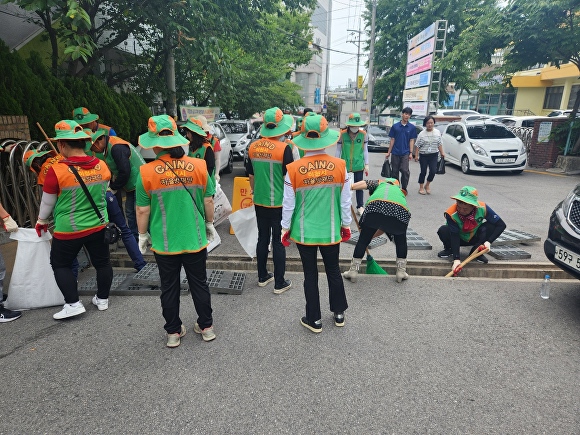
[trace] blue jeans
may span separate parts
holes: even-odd
[[[115,196],[112,192],[107,191],[106,195],[107,203],[107,210],[109,218],[109,221],[118,226],[121,231],[121,237],[126,249],[134,264],[135,269],[140,270],[146,265],[146,263],[139,249],[138,244],[127,224]]]
[[[127,191],[126,193],[125,208],[125,212],[127,220],[128,226],[136,240],[138,240],[138,233],[136,215],[136,194],[135,190],[131,191]]]

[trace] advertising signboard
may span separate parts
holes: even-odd
[[[220,107],[203,107],[180,105],[180,121],[186,121],[189,117],[202,115],[205,116],[208,122],[211,122],[216,120],[220,111]]]

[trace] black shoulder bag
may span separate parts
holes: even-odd
[[[77,179],[80,185],[88,199],[95,211],[101,223],[105,224],[104,241],[105,244],[115,244],[119,239],[121,235],[121,232],[117,225],[111,222],[107,223],[105,221],[88,190],[84,182],[78,173],[74,166],[69,166],[71,170]]]

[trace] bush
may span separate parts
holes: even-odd
[[[575,144],[578,140],[580,136],[580,119],[576,118],[572,127],[571,134],[570,131],[572,121],[568,120],[553,129],[550,135],[550,139],[553,139],[558,146],[560,154],[564,154],[564,152],[568,138],[569,133],[570,134],[570,142],[568,153],[570,155],[579,155],[580,153],[578,150],[576,152],[572,153]]]

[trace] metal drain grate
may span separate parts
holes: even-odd
[[[244,288],[246,277],[245,273],[216,270],[208,270],[208,285],[212,294],[232,294],[237,295],[241,294]]]
[[[92,275],[85,280],[79,281],[78,286],[78,290],[79,294],[95,294],[97,289],[96,275]],[[134,273],[116,273],[113,275],[113,279],[111,287],[111,295],[118,289],[123,287],[125,281],[130,281],[130,277],[132,277]]]
[[[157,286],[160,284],[160,280],[158,267],[156,263],[147,263],[141,270],[134,275],[132,282],[138,285]],[[185,270],[181,269],[180,274],[180,288],[188,290],[189,288],[185,274]]]
[[[421,236],[410,228],[407,228],[407,238],[408,250],[432,250],[432,246]],[[388,242],[388,238],[385,234],[380,236],[372,239],[368,247],[370,249],[380,246]],[[358,241],[360,233],[356,230],[352,230],[351,237],[346,243],[355,245]]]
[[[520,230],[515,230],[505,230],[493,243],[493,247],[503,245],[511,245],[519,243],[539,242],[542,239],[540,237]]]
[[[527,259],[531,258],[531,254],[523,250],[519,247],[514,245],[505,245],[495,246],[495,243],[491,248],[489,255],[497,259],[502,260],[514,260]]]

